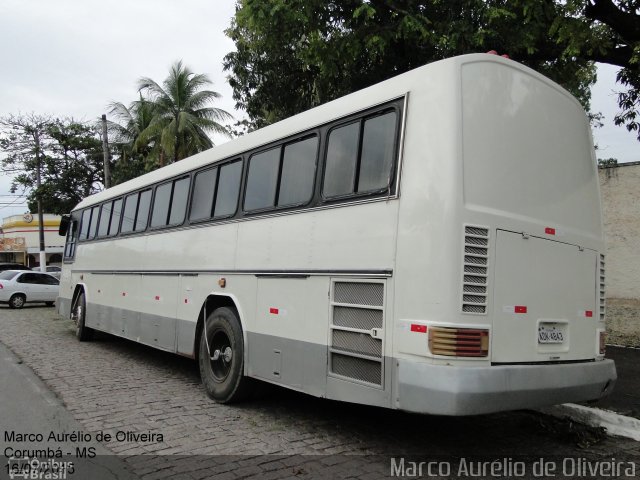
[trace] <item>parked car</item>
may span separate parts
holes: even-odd
[[[17,263],[0,263],[0,273],[1,271],[10,270],[31,270],[30,268],[24,265]]]
[[[56,265],[52,266],[47,266],[46,268],[46,272],[55,277],[59,280],[61,275],[62,270],[60,266],[54,266]]]
[[[44,303],[48,306],[53,306],[58,295],[59,289],[59,280],[50,274],[29,271],[15,270],[5,270],[0,273],[0,303],[8,303],[11,308],[22,308],[25,303],[34,302],[40,302]]]

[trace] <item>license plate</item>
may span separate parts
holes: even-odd
[[[538,328],[538,343],[543,344],[559,344],[564,342],[564,333],[557,324],[540,324]]]

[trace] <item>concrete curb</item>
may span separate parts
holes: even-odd
[[[595,427],[602,427],[606,429],[608,434],[628,438],[636,441],[640,441],[640,420],[634,418],[621,415],[611,411],[588,407],[575,404],[565,404],[537,409],[542,413],[558,417],[568,417],[576,421]]]

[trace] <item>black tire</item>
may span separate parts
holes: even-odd
[[[53,307],[55,302],[49,301],[44,303],[46,304],[45,305],[48,307]]]
[[[243,375],[244,367],[244,348],[242,331],[237,311],[231,308],[223,307],[215,310],[206,320],[206,329],[203,328],[200,338],[199,353],[199,365],[202,382],[208,396],[219,403],[231,403],[240,401],[248,397],[250,386],[250,379]],[[207,339],[209,345],[210,357],[207,348]],[[216,360],[212,360],[218,351]]]
[[[26,302],[26,297],[22,294],[15,294],[13,295],[12,295],[9,301],[9,306],[14,309],[19,309],[23,308],[23,307]]]
[[[92,339],[95,331],[85,325],[86,313],[86,302],[84,293],[80,293],[75,302],[71,313],[71,317],[74,321],[76,325],[76,336],[79,341],[88,341]]]

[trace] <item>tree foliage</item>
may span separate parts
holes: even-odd
[[[618,80],[629,88],[627,94],[634,91],[633,79],[637,79],[637,62],[638,0],[574,0],[570,1],[550,0],[403,0],[391,2],[387,0],[238,0],[235,16],[226,34],[236,43],[236,50],[225,57],[225,69],[230,72],[230,81],[238,107],[246,110],[254,127],[260,127],[432,61],[460,54],[496,50],[547,75],[572,92],[589,109],[590,87],[595,80],[595,61],[621,65],[632,79],[622,76]],[[627,117],[620,116],[620,122],[631,125],[638,110],[638,96],[619,98]]]
[[[104,179],[102,142],[97,128],[69,118],[63,119],[32,114],[24,116],[10,116],[0,120],[0,150],[6,155],[1,161],[2,172],[13,175],[12,192],[20,191],[29,192],[27,196],[28,206],[32,212],[37,211],[37,199],[40,198],[44,211],[48,213],[61,214],[67,213],[80,201],[85,197],[100,190]],[[36,189],[36,173],[39,163],[41,172],[41,189]]]
[[[173,64],[166,79],[160,84],[148,77],[140,78],[138,82],[139,100],[132,102],[128,107],[119,101],[110,104],[110,115],[112,119],[107,123],[111,142],[118,147],[119,157],[114,174],[114,183],[119,183],[142,173],[182,159],[212,147],[214,145],[207,133],[229,134],[229,129],[222,123],[233,119],[231,115],[223,110],[209,105],[220,97],[220,93],[204,88],[212,83],[206,75],[194,73],[180,61]]]

